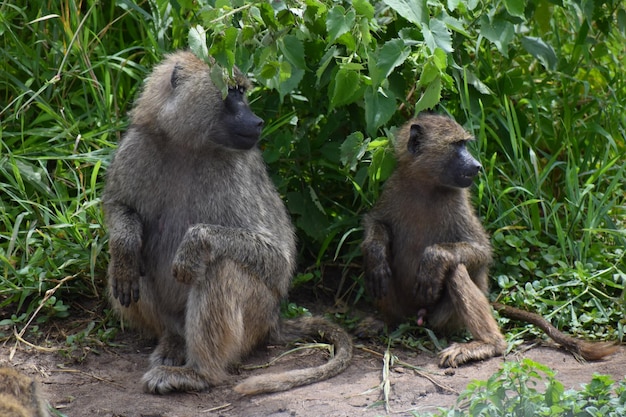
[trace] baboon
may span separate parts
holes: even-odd
[[[123,319],[160,339],[150,358],[151,367],[142,378],[144,390],[151,393],[200,390],[226,382],[228,368],[257,346],[269,340],[280,343],[303,336],[322,336],[335,345],[334,357],[322,366],[248,379],[234,388],[242,394],[279,391],[335,376],[349,365],[352,354],[352,341],[343,329],[321,318],[280,319],[280,301],[286,298],[295,267],[296,245],[294,231],[284,204],[269,177],[257,143],[264,123],[248,106],[245,96],[250,82],[236,69],[225,100],[210,79],[211,67],[189,51],[179,51],[168,56],[149,76],[131,114],[131,123],[109,167],[103,198],[105,218],[109,231],[110,262],[108,271],[111,302]]]
[[[12,368],[6,367],[0,368],[0,417],[49,417],[46,404],[40,393],[39,384],[33,379],[23,374]]]
[[[410,317],[416,317],[419,325],[427,321],[433,330],[446,333],[467,328],[473,337],[473,341],[466,343],[454,343],[440,353],[440,367],[455,367],[466,362],[503,354],[507,345],[492,314],[488,297],[488,272],[492,259],[492,250],[488,236],[473,209],[468,188],[481,168],[480,164],[469,152],[466,145],[472,138],[461,126],[447,117],[429,114],[409,120],[398,133],[395,148],[398,163],[396,170],[387,181],[380,199],[363,219],[364,239],[361,246],[363,255],[366,287],[387,323],[395,324]],[[503,314],[515,319],[528,321],[540,327],[557,342],[585,359],[592,360],[599,359],[615,351],[616,346],[606,343],[587,343],[562,334],[539,315],[499,304],[495,307]]]

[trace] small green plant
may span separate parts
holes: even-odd
[[[556,373],[546,366],[528,359],[517,362],[504,362],[502,369],[498,371],[486,381],[475,381],[469,384],[467,388],[459,397],[455,408],[441,411],[430,416],[445,417],[478,416],[493,417],[526,417],[549,416],[576,417],[617,417],[626,415],[626,379],[616,384],[610,376],[595,374],[590,383],[583,385],[580,390],[564,390],[564,386],[556,377]]]

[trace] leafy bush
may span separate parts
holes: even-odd
[[[450,114],[477,136],[476,149],[485,168],[475,190],[477,208],[493,238],[498,260],[493,269],[497,286],[493,295],[508,303],[528,306],[555,319],[559,327],[591,337],[623,338],[625,300],[624,169],[626,120],[621,106],[626,100],[623,48],[626,37],[626,11],[621,1],[588,2],[580,0],[516,2],[363,0],[281,1],[166,0],[98,2],[94,0],[34,1],[27,6],[0,1],[1,140],[0,177],[2,225],[0,229],[0,309],[10,311],[9,323],[25,322],[49,289],[56,292],[53,305],[39,313],[41,320],[65,314],[72,295],[101,297],[107,254],[99,197],[110,155],[127,123],[126,115],[147,71],[166,52],[189,45],[199,56],[213,55],[224,72],[215,71],[215,83],[236,64],[257,83],[250,96],[252,108],[267,121],[261,145],[270,170],[299,230],[302,269],[336,263],[344,266],[344,289],[356,300],[362,293],[359,265],[360,216],[371,207],[395,164],[389,148],[395,129],[415,113],[429,109]]]
[[[626,378],[617,384],[608,376],[595,374],[589,384],[584,384],[580,390],[564,390],[563,384],[557,379],[554,370],[525,358],[520,362],[510,361],[503,363],[502,369],[496,372],[486,381],[475,381],[469,384],[466,390],[459,396],[456,409],[442,410],[432,416],[445,417],[478,416],[501,417],[525,417],[548,416],[577,417],[607,416],[616,417],[626,415]]]

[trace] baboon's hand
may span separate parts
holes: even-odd
[[[179,248],[174,258],[172,265],[172,273],[175,279],[180,282],[186,284],[192,283],[195,277],[199,274],[202,267],[202,264],[197,257],[189,256],[189,254]]]
[[[456,256],[449,251],[434,246],[430,246],[425,249],[420,265],[419,265],[414,287],[414,294],[420,304],[433,304],[439,300],[448,272],[455,267],[458,262]]]
[[[386,261],[381,261],[372,268],[368,268],[365,274],[367,290],[372,297],[376,299],[380,299],[387,295],[389,285],[390,285],[392,273],[390,266]]]
[[[129,307],[132,302],[138,302],[140,295],[139,287],[140,273],[139,268],[125,266],[116,261],[113,260],[109,268],[109,278],[113,295],[120,303],[123,307]]]
[[[206,227],[200,225],[196,225],[188,229],[175,255],[172,266],[172,272],[175,279],[182,283],[188,284],[192,282],[194,278],[201,275],[203,270],[207,263],[211,261],[213,252],[211,241],[210,234]]]

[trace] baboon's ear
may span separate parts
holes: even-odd
[[[170,80],[172,88],[176,88],[178,84],[180,76],[179,71],[183,69],[181,65],[177,63],[174,67],[171,76]]]
[[[424,134],[424,130],[422,126],[418,124],[412,124],[410,127],[409,138],[407,144],[407,149],[411,154],[416,155],[419,151],[421,142],[423,138]]]

